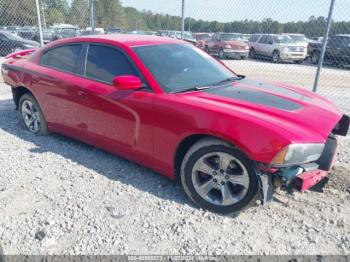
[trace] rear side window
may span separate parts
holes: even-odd
[[[77,66],[79,62],[79,56],[82,48],[82,44],[74,44],[76,45],[71,45],[61,46],[50,50],[46,52],[42,55],[41,61],[41,65],[57,69],[63,71],[75,73],[77,73]]]
[[[86,63],[85,75],[86,77],[105,82],[111,84],[115,76],[128,75],[132,75],[139,76],[136,70],[124,54],[120,51],[114,48],[100,45],[89,45],[88,53]]]

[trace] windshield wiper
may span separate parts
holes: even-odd
[[[207,89],[211,87],[209,86],[194,86],[192,87],[178,91],[169,92],[173,94],[178,93],[188,92],[193,91],[197,91]]]
[[[231,82],[243,79],[246,77],[243,75],[238,75],[235,77],[230,77],[220,81],[214,83],[209,86],[217,86],[223,84],[227,82]]]
[[[172,93],[180,93],[193,91],[197,91],[207,89],[216,86],[218,86],[227,82],[231,82],[243,79],[246,77],[243,75],[238,75],[235,77],[230,77],[220,81],[207,85],[199,86],[195,86],[185,89],[179,91],[169,92]]]

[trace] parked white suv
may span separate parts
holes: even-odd
[[[249,46],[250,50],[249,55],[252,58],[256,58],[259,56],[263,56],[271,58],[274,63],[276,63],[284,61],[289,62],[302,63],[305,59],[307,55],[307,48],[304,46],[295,42],[292,38],[286,35],[274,34],[253,34],[249,41]]]

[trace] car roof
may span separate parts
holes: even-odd
[[[334,36],[346,37],[350,37],[350,34],[337,34]]]
[[[82,39],[87,42],[92,41],[104,42],[109,43],[113,42],[125,45],[130,47],[148,45],[162,44],[175,43],[184,43],[183,41],[175,39],[162,37],[158,36],[143,35],[131,34],[119,34],[115,35],[111,34],[112,35],[90,35],[82,36],[71,38],[67,38],[59,40],[61,44],[73,42],[78,42],[82,40]]]

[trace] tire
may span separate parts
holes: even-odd
[[[317,52],[313,52],[311,55],[310,59],[312,64],[318,64],[319,62],[319,58],[320,54]]]
[[[259,181],[252,163],[240,150],[221,140],[213,138],[206,138],[199,141],[192,146],[185,155],[181,168],[181,181],[184,191],[195,204],[204,209],[223,214],[235,214],[250,206],[259,195]],[[222,161],[219,159],[230,160],[222,162],[226,164],[217,164]],[[199,167],[203,172],[197,171]],[[224,199],[224,193],[228,196]]]
[[[254,59],[256,58],[256,53],[254,48],[251,48],[249,52],[249,58]]]
[[[281,62],[280,55],[279,51],[278,50],[274,50],[276,51],[273,51],[272,56],[271,58],[273,63],[279,63]]]
[[[221,59],[225,59],[226,57],[224,52],[223,49],[220,49],[219,52],[219,58]]]
[[[34,97],[29,93],[26,93],[20,97],[19,102],[19,115],[22,123],[25,128],[32,133],[39,135],[46,135],[49,133],[48,130],[47,123],[45,119],[41,109],[38,103]]]

